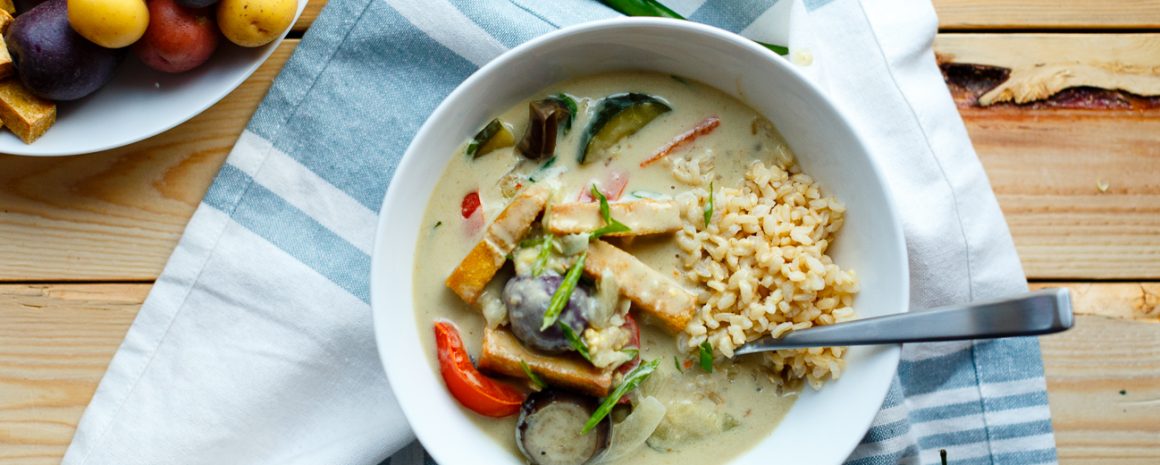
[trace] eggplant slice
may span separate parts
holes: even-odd
[[[529,395],[522,406],[515,433],[518,448],[532,465],[581,465],[589,463],[600,457],[608,447],[611,439],[611,420],[607,417],[586,435],[580,433],[589,418],[598,407],[597,399],[559,390],[550,389]]]
[[[484,155],[500,148],[509,147],[515,144],[514,136],[509,128],[498,119],[493,119],[473,137],[466,150],[466,155],[474,159]]]

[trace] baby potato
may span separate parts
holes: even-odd
[[[121,48],[132,44],[142,37],[149,23],[149,12],[144,0],[68,0],[67,5],[69,23],[76,32],[90,41],[105,48]]]
[[[218,6],[218,23],[222,32],[231,42],[244,47],[258,47],[274,41],[291,25],[297,11],[297,0],[222,0]]]
[[[208,60],[218,45],[218,30],[214,23],[212,10],[205,8],[188,8],[181,6],[176,0],[149,0],[150,24],[145,35],[133,47],[133,51],[144,64],[156,70],[169,73],[180,73],[196,68]]]

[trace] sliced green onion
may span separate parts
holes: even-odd
[[[684,372],[684,371],[678,358],[675,354],[673,358],[674,365],[677,370],[682,373]]]
[[[554,324],[562,311],[566,306],[580,278],[584,265],[587,254],[586,250],[579,257],[575,263],[570,267],[558,288],[553,294],[543,318],[543,322],[540,331],[545,330]]]
[[[568,325],[561,321],[557,321],[556,324],[564,334],[570,345],[587,361],[591,362],[590,353],[586,345],[576,332]]]
[[[668,198],[661,194],[653,192],[637,190],[630,193],[631,196],[641,199],[649,199],[658,200]]]
[[[625,394],[635,389],[656,369],[659,364],[660,359],[654,359],[654,360],[642,363],[626,375],[623,380],[614,390],[609,396],[604,399],[602,403],[588,420],[580,434],[586,434],[594,428],[610,413],[612,409]]]
[[[705,340],[699,347],[699,360],[701,369],[710,373],[713,371],[713,352],[708,340]]]
[[[538,246],[540,248],[532,268],[532,273],[533,277],[537,277],[541,275],[547,265],[552,247],[552,239],[550,235],[543,236]]]
[[[628,16],[647,16],[672,18],[685,20],[686,18],[672,10],[655,0],[599,0],[605,5],[619,12]],[[780,55],[788,55],[789,51],[787,47],[778,45],[755,41],[758,44]]]
[[[520,362],[521,367],[525,374],[528,378],[538,389],[543,389],[546,387],[546,383],[537,375],[533,372],[527,363],[523,359]]]
[[[612,218],[610,212],[608,200],[599,190],[594,183],[591,187],[592,195],[598,199],[600,206],[599,206],[601,215],[604,220],[606,225],[590,233],[591,238],[595,239],[604,235],[623,232],[627,232],[631,230],[629,227]]]
[[[629,360],[635,359],[639,354],[639,349],[634,349],[631,348],[627,349],[622,349],[621,352],[622,352],[629,356]]]
[[[714,185],[712,180],[709,187],[709,192],[707,204],[704,210],[704,218],[706,229],[711,222],[713,214],[714,206],[714,200],[713,189]]]

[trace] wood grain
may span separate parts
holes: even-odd
[[[1062,2],[1053,0],[934,0],[941,30],[1005,29],[1078,29],[1147,28],[1157,28],[1160,24],[1160,3],[1153,0],[1119,0],[1112,3],[1096,0],[1075,0]]]
[[[76,425],[107,366],[150,288],[148,284],[102,284],[94,285],[0,285],[0,465],[58,464],[71,438]]]
[[[148,291],[149,284],[51,285],[7,285],[0,285],[0,465],[56,464],[64,453],[78,421],[108,363]],[[1125,317],[1124,309],[1139,309],[1137,290],[1160,291],[1159,283],[1038,283],[1036,286],[1070,286],[1076,296],[1077,324],[1071,331],[1041,339],[1059,451],[1063,463],[1154,464],[1160,461],[1160,382],[1160,325]]]
[[[298,40],[287,40],[249,80],[205,113],[156,137],[116,150],[77,157],[41,158],[0,155],[0,245],[0,281],[125,280],[152,280],[158,274],[213,177]]]
[[[308,0],[307,4],[303,11],[296,22],[291,29],[292,33],[304,33],[314,22],[327,2],[326,0]]]

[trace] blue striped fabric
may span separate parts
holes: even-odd
[[[438,29],[415,14],[414,2],[402,0],[331,0],[281,73],[247,129],[316,178],[322,192],[337,191],[372,214],[378,210],[385,188],[413,134],[437,104],[491,55],[560,27],[617,14],[592,0],[534,1],[430,0],[421,7],[457,13],[440,16]],[[1018,464],[1051,463],[1056,461],[1037,340],[1031,338],[969,344],[932,357],[905,355],[879,416],[848,464],[938,463],[938,450],[947,449],[951,464]],[[231,157],[206,195],[204,205],[220,212],[364,302],[368,297],[369,249],[345,232],[257,181],[241,159]],[[743,30],[777,1],[770,0],[679,2],[690,18],[735,31]],[[413,462],[400,456],[419,457],[422,463],[434,464],[428,455],[403,451],[393,462]],[[809,10],[840,2],[806,1]],[[456,37],[475,37],[472,43],[451,41]],[[449,36],[447,31],[468,31],[459,36]]]

